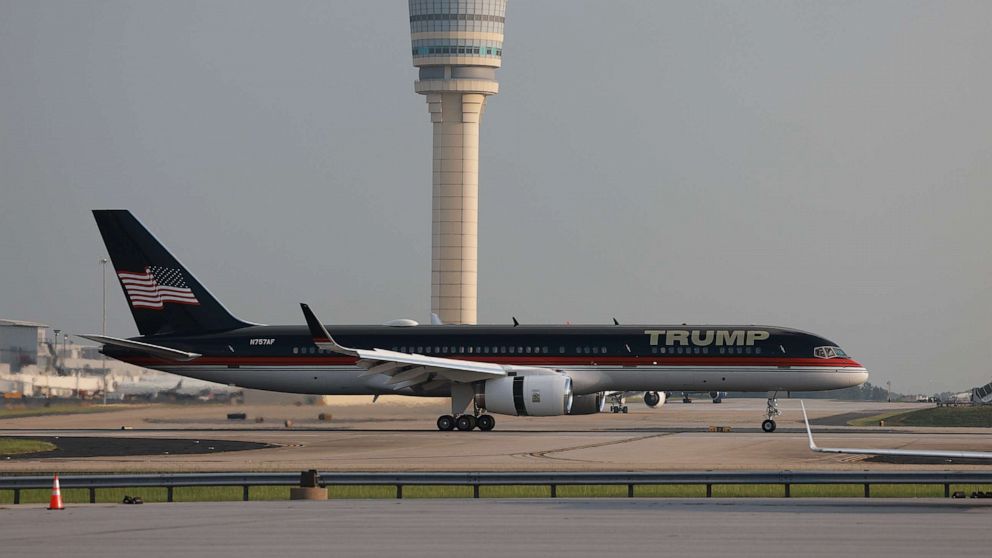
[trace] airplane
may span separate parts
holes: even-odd
[[[815,444],[804,404],[801,400],[801,406],[809,443],[809,449],[815,452],[866,455],[924,457],[981,459],[992,459],[992,452],[968,451],[917,450],[885,449],[845,448],[821,448]]]
[[[834,343],[814,334],[786,328],[748,325],[545,326],[513,325],[419,325],[413,320],[397,320],[381,326],[324,326],[307,304],[300,304],[307,326],[272,326],[247,322],[232,315],[128,210],[96,210],[92,211],[141,336],[126,339],[99,335],[81,336],[102,344],[103,354],[136,365],[232,386],[294,393],[377,396],[384,394],[450,398],[451,412],[436,419],[439,431],[493,430],[494,414],[516,416],[551,416],[601,413],[608,391],[694,391],[725,390],[769,392],[763,430],[774,432],[778,391],[834,390],[864,383],[869,372]]]

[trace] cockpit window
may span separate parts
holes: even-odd
[[[814,350],[814,356],[818,358],[830,359],[831,358],[848,358],[848,356],[840,347],[816,347]]]

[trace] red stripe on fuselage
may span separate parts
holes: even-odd
[[[601,359],[591,359],[584,357],[543,356],[505,357],[477,357],[465,355],[450,355],[453,359],[511,365],[526,365],[552,367],[567,366],[700,366],[727,367],[766,366],[788,367],[793,366],[818,367],[863,367],[854,359],[824,359],[816,358],[709,356],[657,357],[605,357]],[[162,365],[265,366],[340,366],[355,365],[357,358],[340,355],[300,355],[283,357],[261,356],[256,357],[236,356],[201,357],[180,363],[159,358],[143,356],[129,356],[115,357],[130,363],[143,366]]]

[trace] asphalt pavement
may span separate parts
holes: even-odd
[[[77,505],[63,511],[49,511],[40,506],[0,507],[0,537],[4,556],[63,556],[148,557],[194,555],[214,558],[297,555],[434,557],[461,554],[476,558],[516,556],[564,556],[575,558],[611,555],[636,556],[806,557],[871,556],[878,558],[939,555],[986,556],[992,515],[992,500],[865,500],[662,499],[460,500],[336,500],[321,502],[248,502],[123,505]]]

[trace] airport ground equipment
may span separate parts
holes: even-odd
[[[627,497],[634,497],[637,485],[687,485],[706,486],[706,497],[712,497],[714,485],[782,485],[784,497],[791,497],[792,485],[862,485],[864,497],[870,497],[872,485],[936,485],[944,487],[944,497],[951,497],[953,485],[992,485],[992,471],[823,471],[721,472],[708,471],[704,472],[381,472],[319,472],[319,487],[348,486],[393,486],[397,498],[403,498],[403,488],[407,486],[472,486],[474,498],[480,497],[480,488],[495,486],[548,486],[552,497],[557,497],[558,486],[606,485],[627,486]],[[88,489],[90,503],[96,503],[96,490],[102,488],[166,488],[168,501],[174,501],[174,488],[185,487],[241,486],[244,501],[248,500],[252,486],[300,486],[301,474],[292,472],[267,472],[263,473],[198,473],[99,475],[67,475],[60,478],[65,489]],[[14,503],[20,504],[22,490],[47,488],[52,480],[46,476],[0,476],[0,491],[12,490]]]

